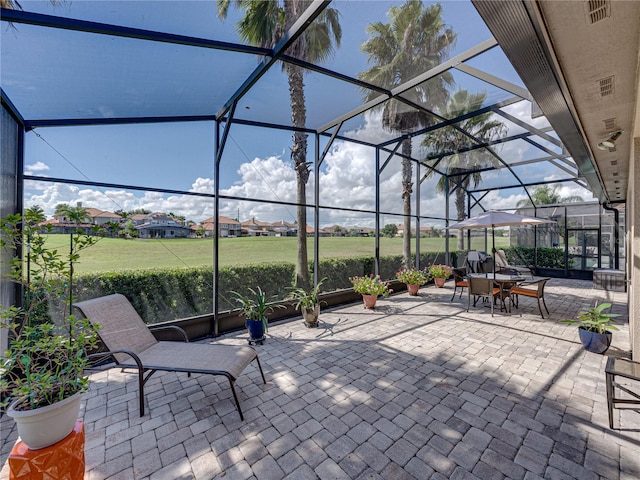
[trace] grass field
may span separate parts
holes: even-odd
[[[116,271],[126,269],[172,268],[212,265],[213,239],[139,239],[131,240],[103,238],[95,245],[80,253],[80,261],[76,266],[76,272],[89,272]],[[297,241],[295,237],[243,237],[241,238],[225,238],[220,240],[220,266],[227,266],[279,262],[296,263]],[[319,243],[320,258],[374,256],[375,241],[374,237],[322,237]],[[402,254],[402,238],[381,238],[381,255]],[[420,238],[420,250],[426,252],[444,252],[444,238]],[[69,237],[65,235],[50,235],[47,241],[48,245],[63,252],[68,248]],[[509,238],[497,237],[496,247],[508,246]],[[309,260],[313,261],[313,239],[309,238],[308,243]],[[478,238],[472,248],[484,250],[484,239]],[[456,239],[450,239],[450,250],[456,250]],[[415,250],[415,239],[413,239],[412,250]]]

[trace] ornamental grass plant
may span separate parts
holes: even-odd
[[[403,269],[399,270],[396,274],[396,278],[401,282],[410,285],[422,285],[426,283],[430,278],[430,274],[426,268],[422,270],[418,270],[414,268],[410,268],[408,269]]]
[[[371,274],[367,276],[356,276],[348,278],[352,282],[354,291],[357,293],[365,295],[380,295],[387,297],[392,291],[389,287],[389,283],[381,280],[379,275]]]

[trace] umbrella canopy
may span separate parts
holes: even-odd
[[[505,226],[532,225],[551,223],[555,223],[555,221],[529,216],[525,216],[501,211],[489,210],[478,215],[457,223],[450,225],[448,229],[472,229],[489,228]]]
[[[447,229],[460,229],[460,230],[492,228],[492,236],[493,252],[495,252],[495,227],[527,225],[534,225],[554,223],[556,221],[529,216],[524,216],[502,211],[489,210],[460,222],[450,225]]]

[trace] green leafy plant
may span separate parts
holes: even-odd
[[[379,275],[374,275],[373,274],[366,276],[358,276],[350,277],[350,280],[353,285],[353,288],[356,293],[368,295],[380,295],[387,297],[392,291],[389,287],[389,283],[381,280]]]
[[[266,332],[268,329],[268,323],[267,314],[277,308],[282,308],[284,307],[276,302],[268,302],[266,294],[259,285],[256,289],[248,288],[250,295],[242,295],[241,293],[234,291],[231,292],[235,300],[240,306],[241,313],[250,321],[261,321]]]
[[[430,274],[426,269],[422,270],[418,270],[413,268],[399,270],[396,274],[396,278],[401,282],[406,283],[404,284],[422,285],[427,282],[430,278]]]
[[[22,316],[23,310],[13,306],[2,310],[2,327],[9,330],[13,338],[9,349],[2,359],[2,376],[0,380],[0,391],[6,397],[3,403],[4,407],[11,400],[17,400],[15,410],[30,410],[52,404],[88,389],[89,379],[83,373],[89,362],[86,352],[96,348],[98,343],[97,326],[92,325],[87,319],[77,319],[73,316],[69,316],[67,325],[59,326],[48,323],[41,323],[31,326],[11,321]],[[5,323],[7,319],[12,323]]]
[[[22,285],[24,294],[19,305],[0,306],[0,326],[10,332],[10,342],[8,350],[2,356],[0,371],[0,390],[3,406],[16,399],[15,410],[29,410],[54,403],[88,388],[88,377],[82,375],[88,363],[87,352],[97,346],[97,328],[92,326],[85,320],[78,320],[67,312],[70,307],[73,265],[79,260],[79,251],[96,243],[99,239],[77,231],[71,234],[69,253],[63,254],[46,246],[48,227],[42,224],[45,218],[41,208],[34,207],[25,211],[24,215],[13,214],[0,219],[0,246],[11,253],[10,271],[6,276],[10,281]],[[57,312],[53,306],[60,306],[61,310]]]
[[[452,274],[452,270],[450,266],[441,264],[435,264],[428,267],[429,274],[435,278],[443,278],[448,279]]]
[[[613,324],[618,323],[612,319],[619,316],[619,314],[608,313],[604,313],[604,311],[612,307],[612,303],[602,303],[598,306],[597,301],[594,306],[578,313],[577,319],[564,319],[560,322],[571,324],[579,324],[579,327],[585,330],[601,334],[605,334],[609,330],[620,330]]]
[[[295,288],[291,288],[291,292],[288,296],[287,299],[295,301],[294,306],[297,309],[313,310],[316,306],[320,304],[319,295],[321,285],[326,278],[322,278],[314,288],[310,289],[306,289],[299,287]]]

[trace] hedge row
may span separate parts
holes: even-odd
[[[77,275],[75,282],[75,297],[77,301],[115,293],[120,293],[126,296],[148,324],[211,313],[213,309],[213,267],[184,268],[122,271],[114,272]],[[247,288],[260,286],[267,294],[279,299],[286,297],[293,282],[295,271],[294,264],[270,264],[220,268],[219,273],[219,312],[236,308],[231,292],[247,293]],[[325,278],[322,288],[323,292],[351,288],[350,277],[373,274],[375,262],[373,257],[326,259],[320,261],[318,278]],[[402,262],[402,255],[380,257],[380,271],[382,279],[393,279]],[[442,254],[426,253],[420,255],[420,264],[424,266],[433,263],[443,263]]]
[[[538,267],[553,268],[565,268],[565,262],[564,249],[560,248],[537,248],[537,263],[535,260],[535,255],[536,249],[532,247],[510,247],[504,249],[509,263],[513,265],[537,265]]]

